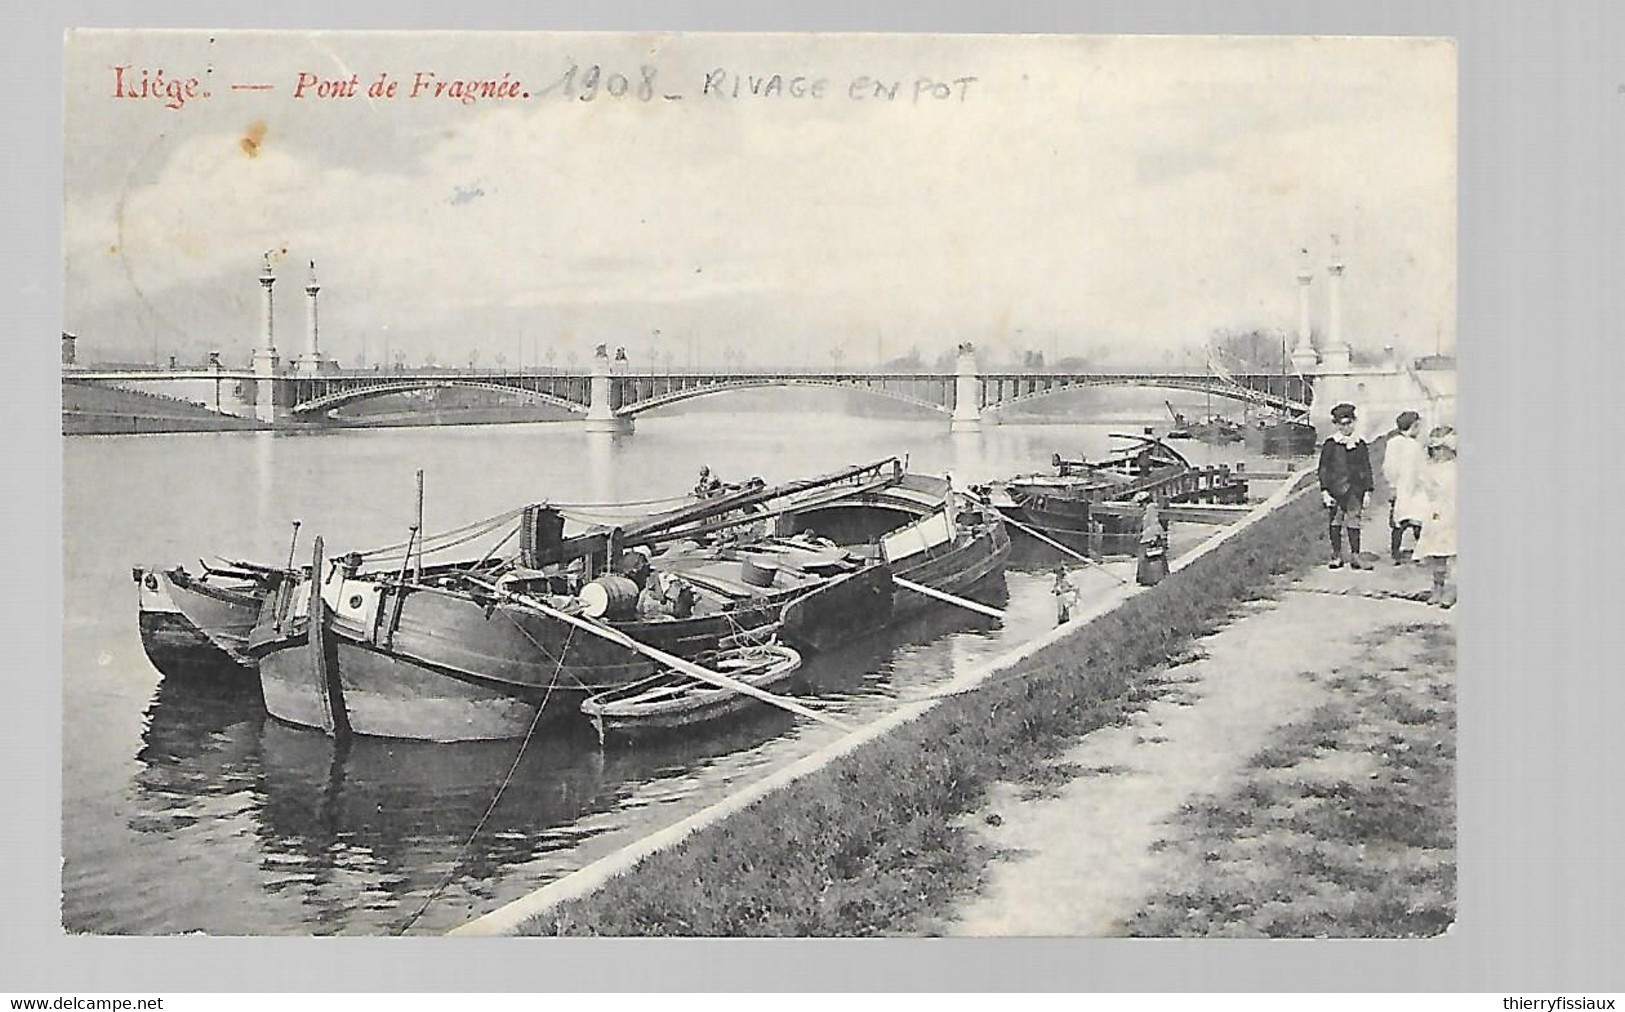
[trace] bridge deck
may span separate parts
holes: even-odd
[[[1306,411],[1314,395],[1311,379],[1298,375],[1250,373],[1221,378],[1205,372],[1129,370],[1073,372],[988,371],[964,378],[959,372],[796,368],[772,369],[618,369],[608,374],[535,367],[524,369],[338,369],[316,373],[283,372],[270,379],[251,370],[206,368],[119,370],[74,369],[62,373],[63,383],[154,383],[207,380],[275,382],[284,392],[277,397],[294,415],[315,416],[354,401],[412,391],[451,387],[473,387],[526,394],[577,411],[590,407],[594,383],[609,383],[609,407],[616,415],[629,416],[682,400],[725,390],[780,386],[820,386],[852,388],[944,412],[954,410],[962,379],[974,379],[978,409],[1002,408],[1070,390],[1102,386],[1134,386],[1192,391],[1294,412]]]

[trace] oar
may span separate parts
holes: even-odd
[[[1002,620],[1006,617],[1004,611],[964,598],[953,595],[900,577],[893,576],[893,581],[896,585],[934,599]]]
[[[1033,527],[1001,514],[1005,523],[1015,527],[1054,547],[1065,554],[1091,565],[1097,566],[1104,572],[1121,583],[1128,583],[1101,563],[1088,557],[1049,537]],[[981,505],[994,508],[984,500],[970,493],[966,493],[969,498]]]
[[[826,723],[848,732],[855,728],[827,715],[803,706],[795,701],[767,692],[747,683],[734,679],[638,641],[618,630],[571,615],[528,595],[503,589],[472,576],[467,576],[468,582],[560,621],[633,651],[704,682],[733,690],[797,714]]]

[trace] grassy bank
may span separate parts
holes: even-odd
[[[558,906],[521,928],[527,934],[769,936],[839,936],[921,933],[979,883],[991,854],[961,827],[997,780],[1042,785],[1057,775],[1051,761],[1080,735],[1123,719],[1143,704],[1144,683],[1163,665],[1227,622],[1238,603],[1261,594],[1274,576],[1325,557],[1323,518],[1316,496],[1301,496],[1200,559],[1184,571],[1036,654],[982,690],[947,700],[924,716],[643,862],[590,897]]]
[[[1444,625],[1388,627],[1365,639],[1357,656],[1326,679],[1330,699],[1304,720],[1280,728],[1271,744],[1254,756],[1239,786],[1187,806],[1163,846],[1170,871],[1166,883],[1126,926],[1130,934],[1143,936],[1334,937],[1426,937],[1445,931],[1455,918],[1455,781],[1454,630]]]

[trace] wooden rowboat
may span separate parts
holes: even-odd
[[[730,715],[749,707],[765,705],[747,694],[668,669],[646,679],[586,698],[580,705],[581,712],[592,720],[602,739],[612,735],[626,736],[683,729]],[[743,646],[699,660],[718,673],[766,692],[791,678],[801,666],[802,656],[794,649],[777,644]]]

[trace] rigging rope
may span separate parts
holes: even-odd
[[[488,531],[496,529],[505,523],[517,519],[523,512],[523,506],[494,516],[475,521],[465,525],[417,539],[426,545],[430,542],[462,534],[477,529]],[[408,547],[409,540],[386,545],[357,553],[363,558],[372,558]]]
[[[428,908],[450,884],[470,847],[493,813],[518,769],[537,728],[563,668],[563,657],[567,652],[575,631],[572,626],[542,701],[538,706],[519,750],[486,810],[455,856],[450,868],[440,882],[413,914],[394,931],[395,936],[403,934],[417,922]]]
[[[578,503],[560,502],[549,502],[546,504],[558,509],[590,509],[597,508],[638,507],[680,503],[697,499],[693,494],[686,493],[681,495],[655,499],[609,502],[582,502]]]
[[[588,523],[599,522],[614,523],[627,518],[614,511],[627,511],[654,506],[678,504],[694,500],[691,494],[620,502],[544,503],[569,518]],[[526,508],[522,506],[454,528],[418,538],[424,554],[432,554],[467,542],[520,517]],[[357,552],[364,559],[378,562],[398,560],[403,556],[396,554],[409,546],[408,540]],[[612,512],[591,512],[595,510]]]
[[[472,531],[458,538],[447,541],[439,541],[430,548],[426,542],[420,552],[414,551],[411,555],[435,555],[494,533],[501,528],[501,523],[485,528]],[[396,561],[406,558],[405,554],[370,555],[369,561],[380,563]]]

